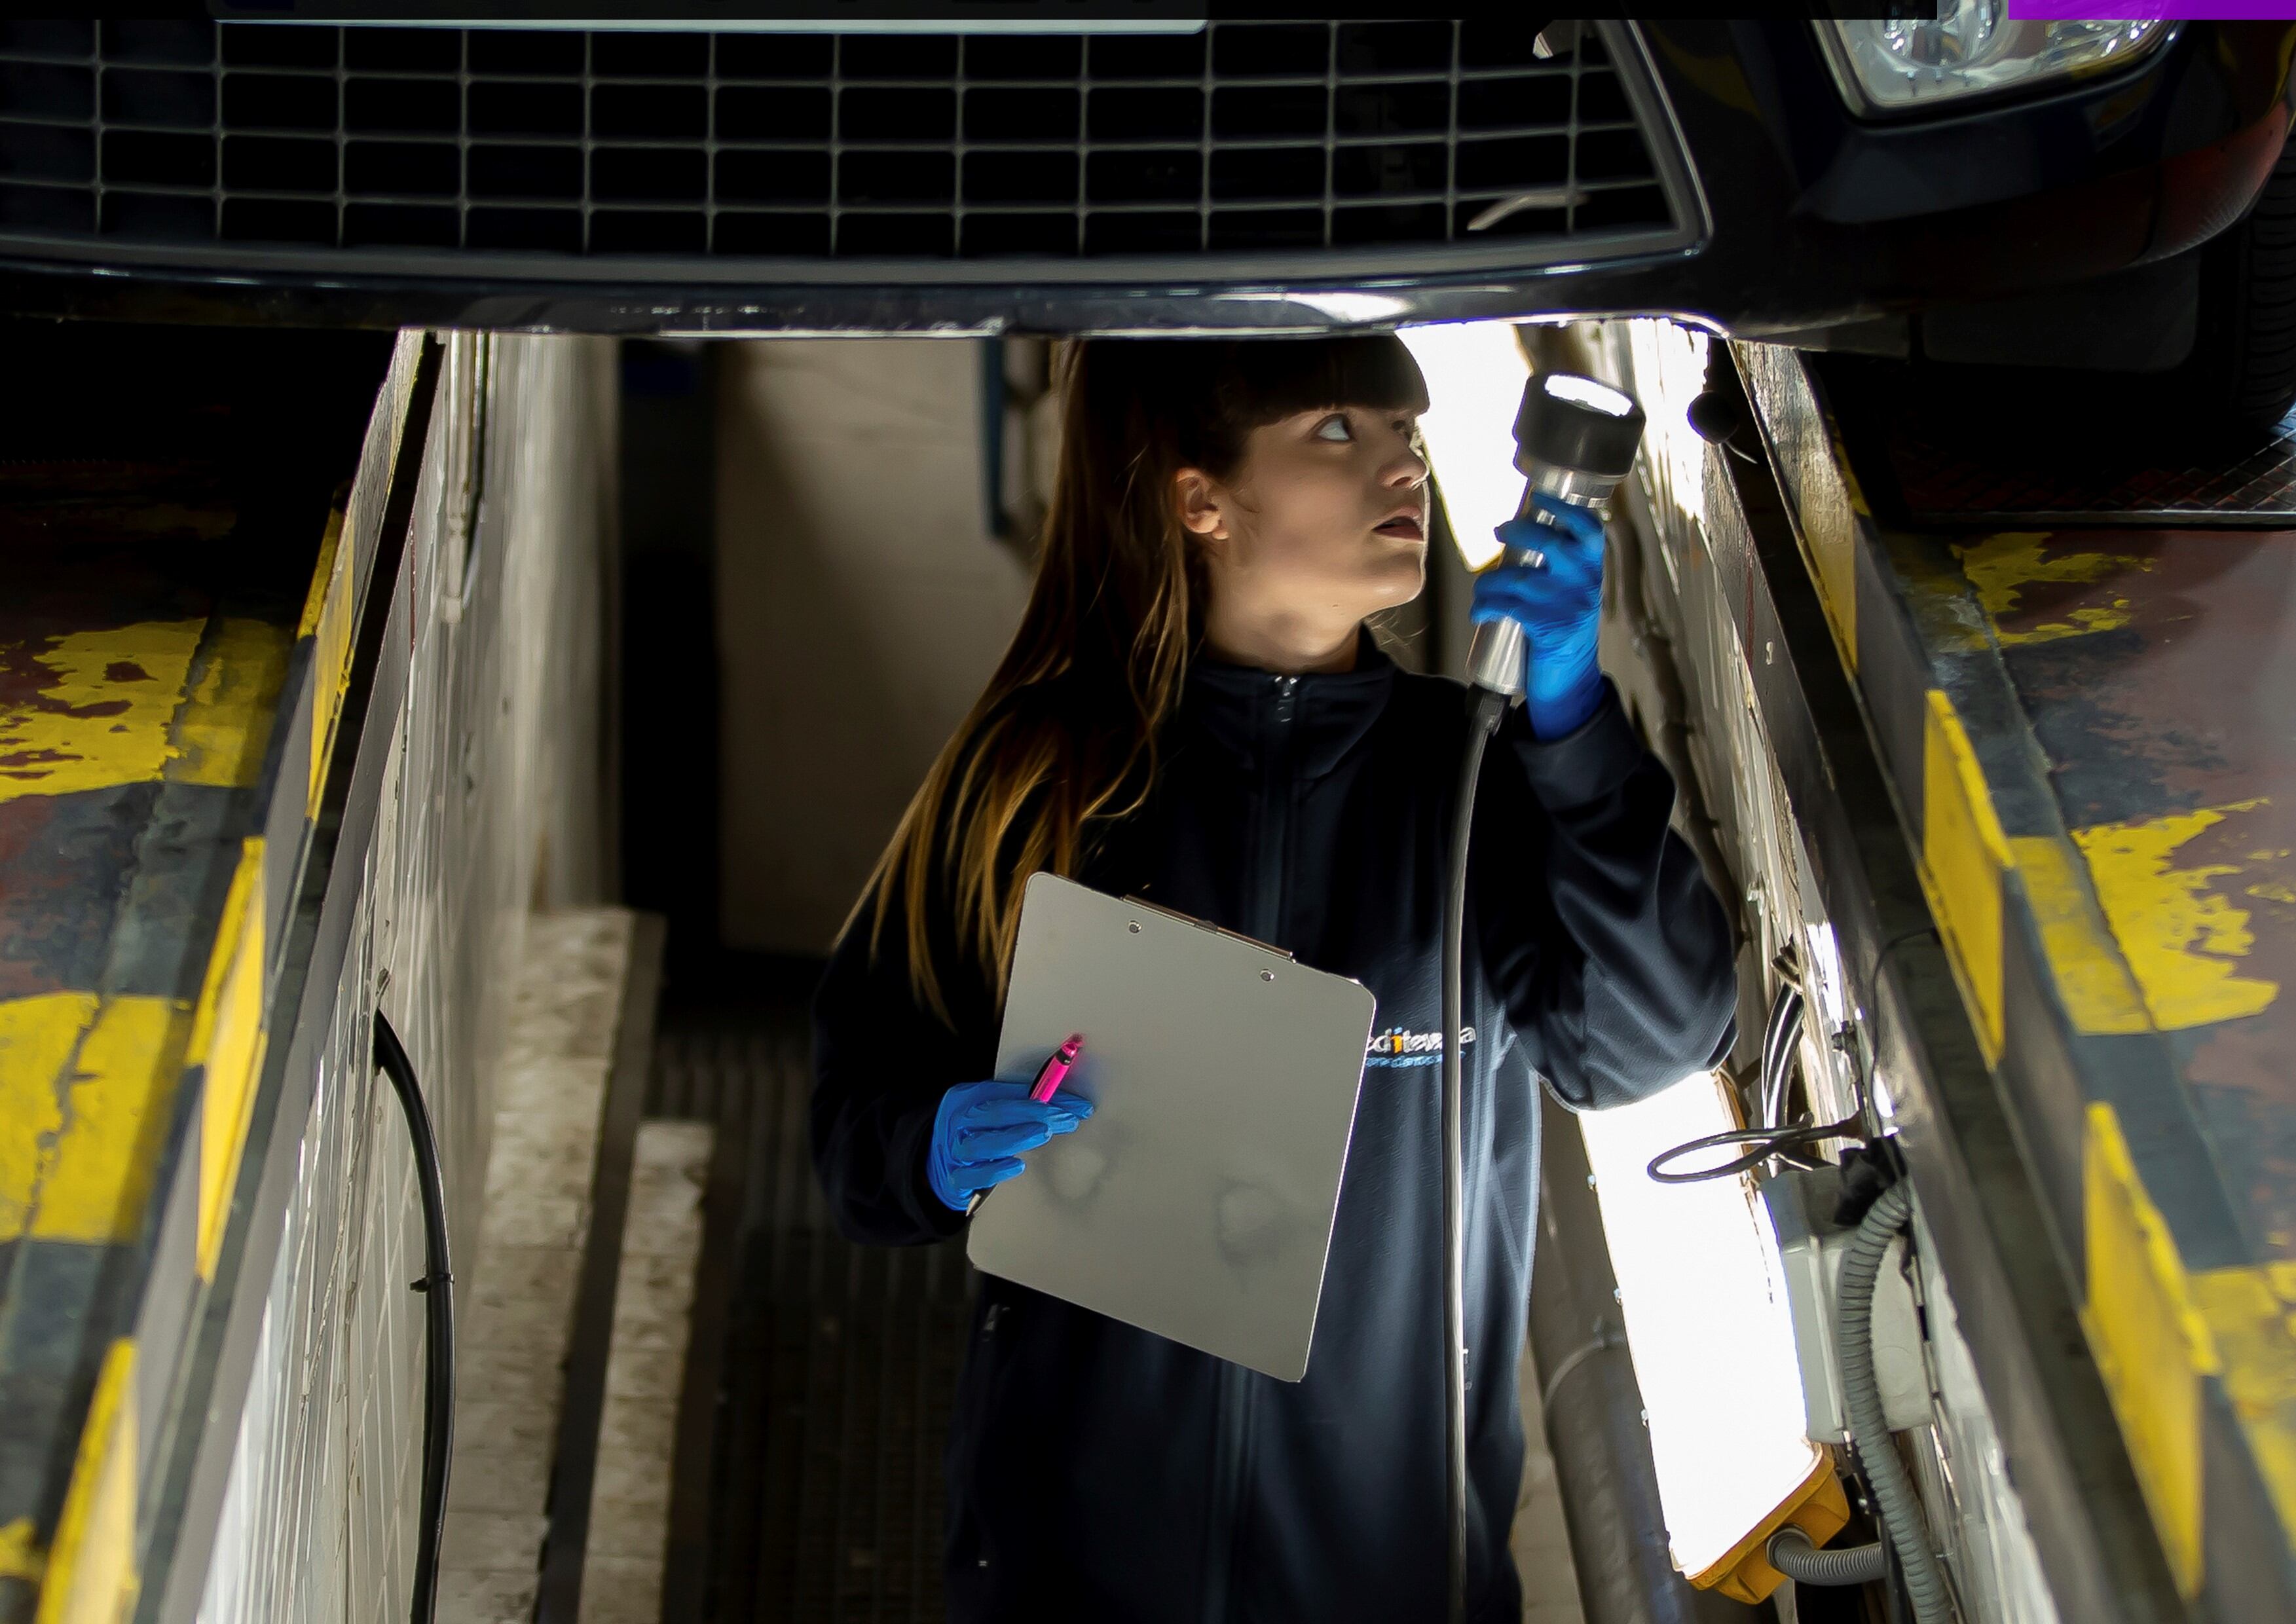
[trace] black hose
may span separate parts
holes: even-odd
[[[1441,967],[1442,1043],[1441,1053],[1447,1472],[1449,1620],[1463,1624],[1465,1611],[1467,1503],[1464,1263],[1463,1066],[1463,934],[1472,816],[1481,760],[1509,701],[1506,695],[1478,687],[1471,691],[1469,733],[1463,753],[1450,854],[1451,870],[1442,920]]]
[[[1672,1147],[1652,1160],[1646,1168],[1648,1177],[1657,1183],[1677,1185],[1702,1183],[1749,1171],[1771,1158],[1832,1139],[1863,1136],[1863,1119],[1853,1117],[1828,1123],[1776,1128],[1762,1128],[1731,1130],[1710,1135]],[[1669,1164],[1695,1152],[1749,1144],[1755,1148],[1734,1161],[1684,1172],[1673,1171]]]
[[[453,1437],[455,1388],[452,1283],[443,1183],[435,1136],[422,1091],[406,1052],[382,1011],[374,1013],[374,1062],[390,1077],[407,1122],[423,1211],[426,1274],[410,1287],[426,1296],[425,1426],[419,1531],[411,1612],[413,1624],[430,1624],[435,1619],[439,1567]]]
[[[1792,1071],[1794,1046],[1798,1043],[1803,1022],[1804,1008],[1803,995],[1799,987],[1782,980],[1775,999],[1764,1038],[1760,1079],[1759,1127],[1773,1129],[1786,1127],[1786,1099]]]

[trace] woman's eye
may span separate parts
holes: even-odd
[[[1349,442],[1355,437],[1345,415],[1335,414],[1319,422],[1315,431],[1316,438],[1336,443]]]

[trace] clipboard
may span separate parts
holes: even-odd
[[[1026,882],[996,1070],[998,1079],[1026,1081],[1072,1032],[1084,1035],[1083,1053],[1063,1087],[1094,1101],[1095,1113],[1078,1129],[1024,1155],[1029,1170],[994,1191],[970,1223],[967,1254],[977,1267],[1283,1381],[1302,1379],[1308,1361],[1376,1000],[1358,981],[1301,966],[1287,953],[1141,900],[1113,898],[1046,872]]]

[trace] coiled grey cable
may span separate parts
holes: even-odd
[[[1923,1513],[1891,1439],[1874,1366],[1872,1342],[1872,1306],[1878,1274],[1893,1237],[1910,1224],[1912,1207],[1906,1185],[1900,1183],[1883,1192],[1862,1220],[1846,1250],[1841,1269],[1838,1300],[1839,1354],[1852,1439],[1890,1542],[1897,1553],[1916,1624],[1952,1624],[1953,1612],[1943,1574],[1931,1548]]]

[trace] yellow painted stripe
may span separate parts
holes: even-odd
[[[94,1017],[99,1000],[94,993],[62,992],[0,1001],[0,1239],[20,1238],[30,1224],[45,1160],[52,1152],[63,1123],[60,1080]]]
[[[2193,1296],[2221,1361],[2221,1380],[2232,1409],[2278,1518],[2284,1538],[2296,1548],[2296,1265],[2283,1263],[2265,1267],[2239,1267],[2203,1272],[2192,1278]]]
[[[240,865],[234,876],[193,1023],[187,1063],[203,1068],[201,1132],[198,1271],[202,1280],[211,1279],[233,1186],[244,1144],[248,1113],[266,1043],[262,1005],[265,959],[262,865],[263,841],[252,837],[244,843]]]
[[[133,1547],[136,1521],[137,1422],[133,1382],[135,1345],[130,1338],[113,1341],[103,1358],[64,1499],[37,1608],[35,1624],[117,1624],[129,1614],[137,1591]]]
[[[252,786],[262,766],[293,641],[283,627],[254,619],[223,619],[212,624],[193,673],[191,689],[175,728],[166,775],[172,781],[230,787]]]
[[[2165,1030],[2183,1029],[2259,1013],[2276,1000],[2281,987],[2270,979],[2239,973],[2240,962],[2253,946],[2249,908],[2235,904],[2229,891],[2245,879],[2241,894],[2278,907],[2288,891],[2286,854],[2271,849],[2251,850],[2263,837],[2243,838],[2242,824],[2269,804],[2259,799],[2150,820],[2099,825],[2072,832],[2090,870],[2097,897],[2156,1025]],[[2183,849],[2205,834],[2215,860],[2178,860]]]
[[[2131,1034],[2152,1029],[2144,999],[2082,878],[2070,846],[2053,837],[2012,837],[2007,843],[2038,927],[2045,955],[2062,1005],[2076,1029],[2086,1034]]]
[[[2002,877],[2011,862],[2011,853],[1969,740],[1950,700],[1941,690],[1929,691],[1923,760],[1923,867],[1948,954],[1958,972],[1988,1064],[1998,1059],[2003,1041],[2002,924]]]
[[[0,705],[0,802],[26,795],[56,795],[157,779],[168,758],[169,734],[205,620],[193,619],[76,632],[0,650],[0,661],[40,672],[31,696]]]
[[[0,1527],[0,1579],[13,1579],[37,1586],[46,1571],[45,1554],[38,1545],[35,1525],[31,1518],[25,1515]]]
[[[345,515],[340,510],[330,515],[303,616],[303,633],[313,637],[311,738],[307,808],[316,808],[329,749],[348,685],[352,612],[351,549],[340,545],[346,531]]]
[[[332,509],[324,526],[320,548],[298,626],[297,639],[315,636],[318,628],[335,567],[336,557],[344,530],[347,514],[340,505]]]
[[[2219,1357],[2209,1323],[2201,1313],[2164,1220],[2140,1182],[2115,1113],[2106,1103],[2089,1104],[2083,1169],[2087,1292],[2082,1318],[2176,1582],[2185,1597],[2197,1595],[2202,1577],[2202,1379],[2218,1372]]]

